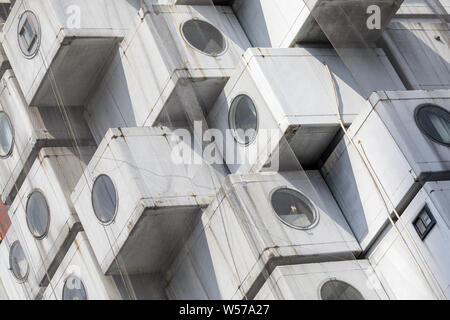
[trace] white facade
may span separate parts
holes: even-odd
[[[450,47],[448,35],[449,1],[401,0],[322,1],[318,0],[21,0],[0,5],[0,96],[0,199],[0,215],[0,234],[0,299],[94,300],[147,299],[259,299],[321,300],[450,299],[450,215]]]

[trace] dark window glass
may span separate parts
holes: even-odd
[[[14,139],[13,131],[11,122],[9,116],[4,112],[0,112],[0,157],[6,157],[10,155],[13,147]]]
[[[297,191],[290,189],[284,188],[278,190],[273,193],[271,201],[274,209],[278,216],[286,223],[291,226],[304,229],[312,226],[316,219],[316,211],[314,206],[309,199]]]
[[[330,280],[324,284],[321,288],[320,292],[322,300],[364,300],[364,298],[359,291],[352,286],[342,281],[336,280]]]
[[[257,110],[252,100],[246,95],[238,95],[233,101],[230,109],[229,116],[229,121],[230,127],[233,131],[236,141],[241,144],[248,144],[252,143],[255,139],[257,134],[258,126]]]
[[[50,214],[48,205],[46,200],[42,193],[38,191],[34,191],[29,197],[27,202],[26,211],[26,216],[28,227],[30,231],[34,237],[39,239],[45,237],[48,231],[50,220]]]
[[[103,223],[108,223],[112,222],[115,216],[117,208],[117,199],[116,190],[114,185],[112,181],[108,176],[104,175],[100,175],[96,180],[93,187],[92,194],[92,201],[94,212],[98,219]]]
[[[182,32],[184,37],[189,44],[196,49],[204,53],[211,55],[218,55],[225,51],[226,47],[226,43],[225,39],[220,31],[208,22],[196,19],[187,21],[183,24],[182,28]]]
[[[419,107],[416,113],[416,120],[417,124],[423,133],[436,142],[450,146],[450,113],[446,110],[440,107],[431,104],[427,104]]]

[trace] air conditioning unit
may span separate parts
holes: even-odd
[[[71,244],[69,249],[59,265],[53,278],[43,295],[43,299],[48,300],[117,300],[121,299],[119,291],[112,277],[103,275],[87,238],[84,232],[80,232]]]
[[[381,284],[367,259],[350,261],[328,262],[296,265],[280,266],[276,267],[261,289],[255,297],[256,300],[387,300],[388,298]]]
[[[249,49],[209,113],[208,124],[210,128],[219,130],[226,139],[223,150],[223,156],[231,172],[236,173],[256,172],[268,165],[275,170],[296,170],[298,160],[303,167],[314,167],[321,156],[333,140],[340,128],[338,109],[344,125],[350,125],[363,108],[365,100],[358,88],[358,83],[333,49],[306,48],[268,49]],[[373,87],[399,89],[405,89],[385,55],[380,51],[379,60],[370,63],[372,76],[370,80]],[[376,70],[390,70],[390,74],[380,73]],[[327,70],[325,63],[329,66],[332,76]],[[336,96],[334,86],[338,91]]]
[[[193,162],[185,161],[178,156],[181,150],[192,150],[187,141],[181,141],[176,134],[165,128],[139,127],[133,128],[110,129],[102,141],[72,195],[72,200],[104,274],[137,274],[158,272],[164,269],[192,231],[202,212],[213,200],[226,172],[223,166],[209,165],[200,158]]]
[[[46,147],[71,147],[76,142],[79,146],[96,145],[83,116],[83,109],[76,107],[66,107],[63,111],[55,107],[29,107],[25,101],[12,70],[7,70],[0,82],[1,86],[0,93],[0,191],[3,202],[11,204],[25,179],[41,148]],[[70,122],[70,129],[66,126]],[[66,116],[62,117],[64,112]]]
[[[69,148],[44,148],[40,152],[25,180],[9,210],[9,214],[13,225],[21,230],[22,238],[22,245],[27,248],[29,261],[34,268],[39,285],[43,287],[47,286],[50,279],[58,266],[60,257],[64,255],[71,241],[82,228],[70,199],[70,195],[82,175],[86,165],[94,152],[96,148],[81,148],[76,151]]]
[[[377,40],[381,34],[382,30],[389,22],[401,4],[403,0],[371,0],[353,1],[301,0],[297,1],[285,0],[278,1],[266,0],[235,0],[233,4],[234,11],[254,47],[290,47],[299,42],[328,42],[328,37],[332,37],[331,41],[341,44],[347,43],[372,42]],[[373,27],[374,19],[378,19]]]
[[[450,179],[450,90],[431,90],[429,91],[406,91],[378,92],[373,94],[358,118],[349,129],[349,133],[355,145],[356,149],[346,137],[342,138],[321,169],[323,175],[351,227],[364,249],[368,248],[382,228],[388,221],[387,212],[392,214],[394,205],[401,214],[423,182]],[[369,174],[370,169],[373,179]]]
[[[184,245],[183,249],[165,275],[169,282],[167,292],[171,299],[239,299],[252,297],[259,291],[268,275],[276,266],[286,264],[309,263],[334,260],[349,260],[360,253],[360,247],[353,235],[333,197],[318,171],[263,173],[243,175],[229,175],[216,199],[203,214],[194,234]]]
[[[12,300],[30,300],[39,299],[42,295],[44,290],[39,285],[36,275],[36,270],[30,260],[30,250],[24,243],[21,229],[13,225],[9,229],[7,234],[4,238],[0,245],[0,276],[4,289],[7,294],[7,299]]]
[[[102,139],[109,127],[129,127],[161,125],[179,127],[173,123],[181,123],[192,119],[187,114],[193,107],[206,108],[213,104],[231,75],[242,54],[250,45],[233,13],[229,7],[194,6],[164,6],[152,5],[152,1],[145,1],[140,13],[142,21],[134,36],[128,40],[121,53],[115,56],[105,78],[87,105],[86,117],[97,140]]]
[[[96,85],[108,60],[130,28],[135,28],[138,22],[137,11],[132,1],[121,0],[113,1],[104,0],[84,2],[41,0],[17,0],[3,28],[3,34],[2,43],[22,89],[27,103],[34,106],[55,106],[61,103],[70,106],[84,105],[86,99]]]
[[[450,229],[449,201],[450,197],[450,181],[439,181],[437,182],[427,182],[412,200],[401,216],[402,223],[397,220],[396,225],[421,268],[422,272],[418,268],[396,230],[390,228],[386,233],[375,245],[368,257],[384,286],[392,298],[401,299],[450,299],[450,274],[448,268],[450,258],[447,253],[450,249],[449,241]],[[416,250],[413,241],[429,266],[428,271]],[[409,233],[404,229],[404,223]],[[434,274],[434,281],[430,271]],[[423,272],[426,278],[421,274]]]

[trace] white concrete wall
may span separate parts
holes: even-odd
[[[303,1],[294,1],[286,0],[278,1],[256,0],[238,0],[233,4],[233,8],[239,20],[254,47],[288,47],[293,45],[296,41],[297,35],[305,24],[312,23],[309,9]]]
[[[36,275],[36,270],[32,264],[30,264],[30,255],[32,254],[24,244],[24,239],[22,230],[14,225],[11,225],[7,234],[0,245],[0,277],[4,288],[7,294],[7,298],[10,300],[33,300],[42,296],[43,290],[39,285]],[[10,247],[15,241],[19,241],[21,244],[27,260],[28,260],[28,275],[25,281],[20,281],[15,278],[10,268],[9,255]]]
[[[108,276],[104,276],[92,250],[88,240],[84,232],[80,232],[70,247],[67,253],[63,259],[50,284],[44,293],[43,299],[48,300],[62,300],[63,296],[63,290],[66,279],[70,276],[77,276],[82,282],[85,288],[88,300],[120,300],[121,297],[112,277]]]

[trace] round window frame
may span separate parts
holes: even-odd
[[[438,105],[431,103],[425,103],[418,105],[415,109],[414,114],[414,118],[416,126],[418,127],[420,131],[423,135],[431,140],[436,143],[443,146],[450,147],[450,143],[448,143],[448,144],[438,140],[427,133],[425,129],[421,126],[419,119],[419,113],[424,109],[428,107],[431,107],[440,109],[450,115],[450,111],[449,111],[442,107]]]
[[[180,33],[182,38],[187,45],[194,50],[204,55],[216,58],[221,56],[225,54],[228,50],[229,47],[228,42],[223,32],[218,28],[208,21],[201,19],[197,17],[193,17],[184,21],[180,24],[179,31]],[[225,46],[224,47],[223,51],[217,54],[211,54],[203,51],[193,46],[187,39],[183,31],[183,28],[185,24],[190,21],[201,21],[210,25],[216,29],[221,35],[224,41]]]
[[[272,190],[269,195],[269,201],[273,212],[277,218],[279,220],[284,224],[289,227],[298,230],[303,231],[307,231],[312,229],[316,227],[319,222],[319,212],[317,207],[315,203],[308,197],[303,193],[297,189],[292,188],[287,186],[281,186]],[[281,190],[285,190],[292,191],[299,194],[305,199],[307,200],[306,204],[312,209],[314,217],[314,221],[313,222],[310,226],[306,227],[302,227],[293,225],[282,219],[278,213],[276,211],[273,205],[272,196],[277,192]]]
[[[27,198],[27,201],[25,211],[27,226],[32,236],[37,240],[42,240],[46,238],[48,234],[50,226],[51,220],[51,212],[50,207],[48,203],[48,201],[43,192],[41,189],[33,189],[29,194]],[[45,232],[42,236],[36,237],[31,230],[28,215],[28,207],[29,201],[31,197],[34,193],[40,193],[44,199],[47,207],[48,215],[48,221]]]
[[[365,296],[362,294],[360,290],[351,284],[346,281],[334,277],[330,277],[321,282],[321,283],[318,288],[318,296],[319,300],[326,301],[332,301],[323,299],[322,294],[322,289],[324,285],[330,282],[338,282],[343,283],[351,287],[357,291],[361,296],[364,299],[362,300],[366,300]],[[350,301],[357,301],[355,300],[347,300]],[[341,300],[339,301],[344,301],[342,300]]]
[[[257,106],[254,99],[253,99],[251,95],[245,92],[241,92],[237,94],[229,101],[229,103],[230,107],[228,111],[228,127],[231,131],[233,138],[238,145],[245,147],[247,147],[251,145],[257,141],[257,138],[259,134],[260,124],[259,114]],[[252,140],[248,142],[244,142],[240,141],[237,135],[236,128],[236,126],[231,124],[235,121],[232,121],[232,116],[233,106],[235,106],[235,103],[237,99],[242,96],[245,96],[249,98],[253,104],[256,114],[256,124],[255,135]],[[235,115],[235,111],[234,109],[234,113]]]
[[[7,119],[11,129],[12,138],[11,147],[8,153],[5,155],[4,156],[0,155],[0,159],[5,159],[10,158],[14,150],[15,142],[15,132],[14,127],[12,124],[12,122],[8,114],[8,113],[3,110],[0,110],[0,114],[2,114],[6,115],[6,119]]]
[[[17,43],[20,50],[22,54],[25,58],[30,60],[36,57],[36,56],[39,52],[41,44],[42,31],[41,30],[41,23],[38,17],[33,11],[29,10],[24,10],[26,11],[23,11],[18,20],[17,31]],[[35,51],[31,54],[26,54],[22,48],[20,44],[20,35],[19,35],[21,23],[22,23],[23,16],[27,14],[29,14],[33,15],[36,20],[37,24],[37,42]]]
[[[28,260],[26,259],[25,252],[19,240],[15,240],[12,244],[9,249],[9,268],[15,280],[19,282],[17,283],[24,283],[27,281],[29,274],[30,270],[30,266]],[[11,254],[14,247],[16,246],[19,245],[22,247],[22,251],[24,252],[25,260],[27,263],[27,269],[25,275],[21,278],[17,277],[17,276],[12,266],[12,256]]]
[[[70,277],[75,277],[80,281],[83,286],[86,297],[86,300],[84,301],[88,301],[89,300],[88,291],[84,282],[82,278],[76,275],[70,274],[72,275],[69,275],[65,278],[63,287],[62,288],[62,300],[65,301],[74,301],[72,300],[64,300],[64,290],[66,287],[67,281],[68,281]],[[82,299],[81,301],[83,301]]]
[[[91,194],[91,204],[94,214],[94,215],[99,223],[104,226],[108,226],[114,223],[117,215],[118,214],[119,200],[119,194],[116,186],[113,180],[109,175],[105,174],[99,174],[94,180],[92,187]],[[99,178],[103,177],[103,176],[108,178],[111,181],[114,188],[115,193],[116,197],[116,204],[113,216],[111,220],[107,222],[104,222],[98,218],[98,216],[95,211],[93,195],[93,193],[95,185]]]

